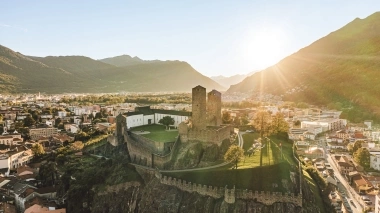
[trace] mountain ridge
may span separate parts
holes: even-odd
[[[53,56],[41,57],[27,56],[0,45],[0,87],[3,93],[14,93],[23,92],[30,93],[34,92],[61,93],[65,92],[76,93],[88,92],[92,93],[105,92],[120,92],[124,91],[137,92],[190,92],[191,88],[201,83],[208,89],[214,89],[223,90],[226,89],[214,81],[198,72],[186,62],[170,61],[158,62],[154,61],[121,67],[114,66],[106,63],[83,56]]]
[[[231,86],[227,92],[247,92],[249,93],[257,91],[278,95],[289,101],[302,101],[319,105],[327,105],[332,103],[336,103],[338,109],[366,109],[366,117],[373,113],[375,117],[380,117],[380,99],[380,87],[377,82],[380,80],[378,67],[380,67],[380,20],[380,13],[378,12],[363,19],[355,19],[336,31],[332,32],[309,45],[286,57],[274,65],[245,79],[240,83]],[[348,115],[350,110],[346,110],[346,117],[353,119],[353,116]]]

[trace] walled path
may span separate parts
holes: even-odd
[[[239,145],[242,149],[243,148],[244,142],[242,135],[247,133],[243,132],[240,132],[239,130],[238,135]]]
[[[231,163],[229,162],[223,162],[223,163],[211,166],[199,168],[182,169],[174,170],[157,170],[160,172],[170,173],[177,172],[183,172],[194,171],[198,171],[212,169],[222,167],[227,165]],[[153,168],[136,164],[132,163],[131,164],[131,165],[148,170],[156,170]]]

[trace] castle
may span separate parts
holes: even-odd
[[[219,145],[221,144],[223,140],[228,139],[232,130],[231,126],[222,125],[221,110],[221,93],[215,90],[210,91],[207,95],[207,101],[206,98],[206,89],[199,85],[192,89],[192,114],[191,119],[183,122],[178,126],[179,134],[181,142],[198,141],[215,143]]]
[[[156,142],[129,131],[128,116],[135,116],[136,113],[142,113],[140,109],[132,115],[124,114],[125,115],[119,114],[116,118],[116,132],[108,137],[108,141],[115,146],[126,143],[131,159],[134,163],[151,167],[165,168],[172,160],[173,153],[178,147],[177,145],[179,141],[183,143],[196,142],[214,143],[220,146],[223,140],[229,140],[232,129],[232,126],[222,125],[221,112],[221,93],[215,90],[210,91],[207,95],[209,100],[206,100],[206,89],[201,86],[197,86],[192,89],[192,110],[191,117],[185,121],[181,122],[178,126],[178,130],[179,134],[177,139],[173,142],[161,143]],[[160,114],[170,115],[169,111],[161,112],[160,110]],[[190,116],[190,112],[185,115],[179,115],[175,113],[172,115],[181,116]],[[144,111],[151,110],[149,107],[141,107]],[[152,113],[147,113],[142,116],[152,116]],[[148,120],[143,117],[142,121]],[[149,119],[155,120],[149,117]]]

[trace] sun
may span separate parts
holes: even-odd
[[[252,31],[245,37],[243,45],[243,56],[244,60],[249,60],[250,64],[259,69],[263,69],[272,65],[278,62],[284,55],[284,50],[286,43],[286,37],[282,31],[278,29],[260,29],[262,30]]]

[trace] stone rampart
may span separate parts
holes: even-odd
[[[131,159],[132,163],[135,163],[140,165],[152,167],[152,151],[150,147],[143,143],[139,143],[139,141],[136,141],[133,137],[127,136],[126,137],[127,146]]]
[[[215,129],[216,128],[196,129],[190,129],[188,130],[187,139],[189,141],[201,141],[215,143],[219,145],[221,144],[224,139],[228,139],[230,136],[231,128],[228,126],[220,126],[219,128]]]
[[[280,192],[275,192],[263,191],[259,192],[245,189],[246,190],[232,188],[231,190],[226,187],[219,187],[203,185],[195,183],[187,182],[183,180],[165,176],[159,173],[156,173],[156,177],[159,178],[161,183],[167,185],[174,186],[183,191],[186,191],[191,193],[194,192],[215,198],[219,198],[224,197],[225,202],[230,203],[234,203],[236,199],[255,200],[266,205],[272,205],[273,203],[280,202],[292,203],[298,206],[302,207],[302,194],[294,195],[293,193],[289,194],[284,194]]]
[[[163,152],[157,151],[153,144],[156,141],[154,141],[133,133],[128,134],[124,135],[126,140],[129,153],[130,154],[132,163],[136,163],[137,164],[154,168],[158,168],[162,169],[165,168],[166,164],[171,161],[173,155],[178,147],[178,144],[180,139],[178,136],[172,147],[169,151],[165,153]],[[165,143],[160,143],[163,144]]]
[[[164,154],[164,143],[157,142],[153,140],[147,138],[141,135],[136,134],[131,132],[129,135],[130,137],[136,141],[137,141],[143,145],[141,146],[144,146],[151,150],[152,153],[157,153]]]

